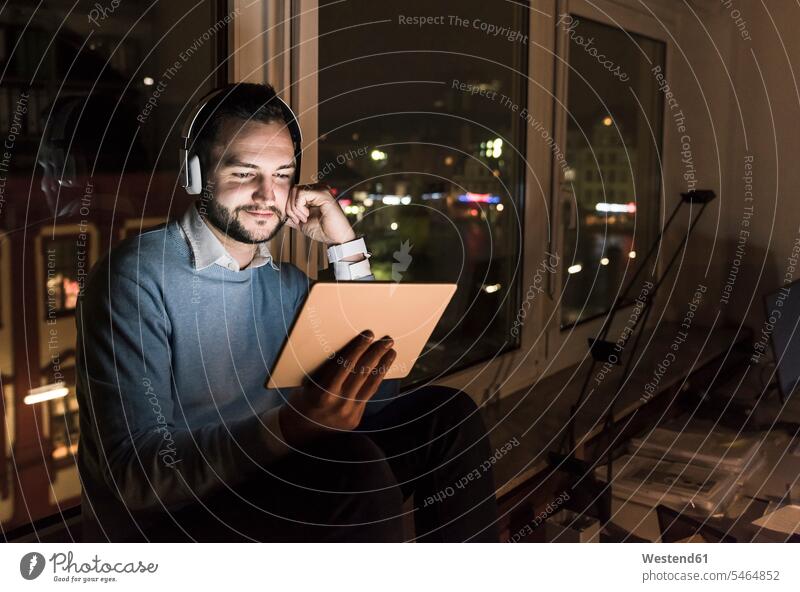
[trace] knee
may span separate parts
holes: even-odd
[[[476,418],[480,419],[480,412],[478,407],[472,398],[464,391],[448,387],[441,387],[444,391],[446,401],[444,408],[450,416],[460,420],[471,418]]]
[[[423,405],[429,412],[434,413],[444,425],[466,431],[477,436],[485,434],[486,430],[478,405],[474,401],[466,392],[455,388],[438,385],[434,385],[423,388],[418,393]]]

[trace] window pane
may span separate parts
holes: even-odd
[[[431,14],[430,3],[417,0],[403,3],[400,15],[397,4],[362,0],[344,3],[320,1],[319,76],[319,161],[317,178],[332,185],[357,232],[364,235],[373,254],[372,269],[378,280],[458,282],[457,293],[406,384],[484,360],[517,343],[510,330],[518,306],[517,279],[520,272],[521,160],[517,150],[524,144],[526,69],[527,11],[518,4],[457,1],[437,3],[436,14],[460,16],[458,22],[445,15],[424,23],[409,21],[412,15]],[[489,24],[507,32],[503,35],[486,34]]]
[[[78,244],[80,240],[77,236],[59,236],[43,240],[44,247],[43,260],[45,261],[46,279],[45,319],[53,319],[57,316],[69,314],[75,309],[79,292],[78,259]]]
[[[626,278],[630,278],[635,270],[637,252],[646,252],[657,233],[660,183],[659,154],[662,142],[663,98],[652,70],[657,67],[664,69],[665,49],[662,43],[573,15],[571,23],[562,18],[569,40],[567,156],[572,179],[567,198],[576,203],[577,217],[565,215],[563,252],[573,273],[566,274],[561,311],[561,326],[568,326],[607,312]],[[599,64],[597,55],[603,55],[604,62]],[[587,45],[587,39],[593,39],[593,46]]]
[[[75,457],[79,437],[75,379],[75,309],[77,296],[93,264],[121,239],[182,212],[189,202],[181,198],[177,172],[180,125],[187,106],[226,76],[225,70],[217,71],[218,53],[224,49],[226,8],[209,0],[188,4],[171,2],[29,2],[10,0],[0,11],[0,132],[6,147],[0,153],[0,366],[5,399],[0,418],[0,522],[5,530],[79,503],[79,483]],[[31,389],[43,387],[53,399],[27,406],[23,401]],[[19,466],[12,465],[12,457],[24,460]]]

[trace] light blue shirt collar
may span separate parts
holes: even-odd
[[[237,262],[227,251],[216,235],[212,232],[204,218],[199,214],[195,202],[189,206],[179,222],[192,250],[194,266],[196,270],[201,270],[216,264],[232,271],[241,271],[240,267]],[[273,269],[280,270],[274,262],[266,242],[257,244],[257,251],[247,269],[259,267],[269,263]]]

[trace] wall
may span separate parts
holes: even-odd
[[[800,43],[795,31],[800,23],[800,6],[790,2],[696,2],[676,9],[679,13],[674,56],[667,76],[686,119],[687,131],[679,133],[667,113],[665,157],[667,204],[673,204],[678,192],[689,188],[683,173],[694,173],[697,188],[712,188],[719,196],[708,208],[692,237],[687,251],[667,283],[675,290],[670,296],[669,317],[676,321],[685,314],[688,299],[699,284],[708,285],[703,322],[710,325],[718,316],[717,323],[744,324],[760,329],[764,317],[762,296],[780,286],[800,224],[800,207],[796,195],[800,182],[800,168],[793,162],[800,150],[800,98],[798,94],[797,71]],[[682,135],[690,135],[690,162],[684,162]],[[675,237],[686,233],[686,220],[671,236],[667,244],[676,245]]]

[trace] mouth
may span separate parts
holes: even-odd
[[[271,211],[249,211],[245,210],[246,213],[252,216],[257,219],[264,219],[274,217],[275,213]]]

